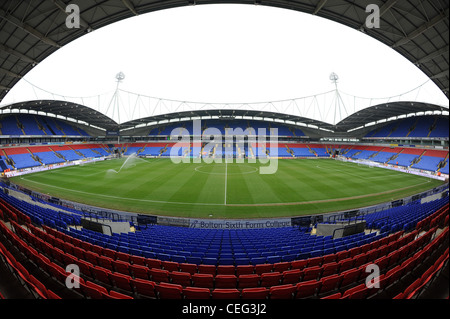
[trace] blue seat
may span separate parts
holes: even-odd
[[[323,250],[315,250],[313,251],[312,251],[308,254],[310,254],[309,257],[311,258],[321,256],[323,255]]]
[[[181,263],[185,263],[186,262],[186,258],[185,256],[177,255],[172,255],[171,260],[175,262]]]
[[[200,257],[193,256],[189,256],[187,257],[186,258],[186,263],[189,263],[198,265],[202,263],[202,258]]]
[[[129,254],[134,255],[141,256],[142,254],[142,250],[137,248],[130,248],[129,250]]]
[[[256,258],[251,258],[250,263],[253,265],[261,264],[265,264],[266,262],[266,257],[254,257]]]
[[[206,253],[202,252],[195,251],[191,253],[192,258],[193,257],[197,257],[202,258],[206,255],[204,254]]]
[[[266,262],[269,263],[273,263],[271,264],[281,262],[281,260],[282,260],[280,256],[276,255],[277,256],[267,256]]]
[[[248,258],[252,259],[253,258],[261,257],[261,254],[258,252],[248,252],[247,254]]]
[[[247,254],[245,253],[236,253],[235,251],[234,256],[234,258],[237,259],[244,258],[248,258]]]
[[[129,248],[124,246],[117,246],[117,249],[116,250],[120,252],[127,253],[128,255],[129,251]]]
[[[298,254],[297,257],[298,260],[308,259],[310,257],[310,253],[308,252],[302,252]]]
[[[217,265],[218,261],[217,258],[208,257],[204,257],[202,260],[202,263],[208,265]]]
[[[191,256],[191,252],[187,251],[178,251],[178,255],[186,257]]]
[[[171,255],[164,253],[157,253],[156,255],[158,260],[159,258],[162,261],[171,261]]]
[[[235,260],[233,259],[235,258],[223,258],[221,257],[218,262],[219,265],[234,265]]]
[[[250,258],[244,257],[242,258],[235,258],[235,264],[236,266],[241,265],[249,265],[250,263]]]
[[[142,250],[142,256],[146,258],[155,259],[157,258],[156,253],[155,253],[152,251],[146,250]]]
[[[289,262],[293,261],[297,259],[297,254],[290,254],[282,256],[282,262]]]

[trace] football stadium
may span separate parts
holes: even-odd
[[[54,94],[41,95],[35,86],[36,98],[0,104],[0,299],[141,299],[157,303],[166,299],[178,299],[192,307],[194,300],[231,300],[242,303],[257,299],[263,315],[266,304],[276,299],[358,299],[448,299],[449,214],[448,1],[423,0],[331,1],[255,1],[237,1],[237,3],[282,8],[327,19],[360,31],[395,50],[424,73],[431,84],[444,94],[447,105],[417,99],[422,88],[388,99],[363,99],[340,92],[336,72],[329,79],[336,89],[325,93],[297,99],[257,103],[199,103],[147,97],[120,90],[125,73],[116,73],[117,89],[109,97],[92,99],[120,114],[125,99],[134,105],[133,119],[121,120],[92,106],[89,100],[66,99]],[[92,31],[134,16],[177,7],[219,3],[223,1],[172,1],[134,0],[90,1],[10,1],[0,3],[0,101],[4,98],[25,75],[54,52]],[[366,8],[371,3],[380,9],[380,26],[368,26]],[[332,109],[334,122],[305,111],[322,106]],[[66,9],[76,2],[80,27],[68,28],[66,19],[74,12]],[[156,110],[151,114],[140,112],[141,107]],[[181,316],[185,308],[175,310]]]

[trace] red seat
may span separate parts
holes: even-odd
[[[296,287],[296,295],[295,297],[299,299],[304,298],[308,298],[312,297],[316,295],[320,288],[321,282],[316,280],[309,280],[311,281],[302,282],[298,283]]]
[[[341,273],[352,268],[353,267],[354,259],[352,258],[347,258],[340,261],[339,262],[339,270]]]
[[[402,270],[401,266],[399,265],[397,265],[397,266],[389,270],[385,275],[385,283],[387,287],[397,281],[400,277]]]
[[[361,252],[361,247],[355,247],[348,250],[349,256],[347,257],[352,258],[360,254]]]
[[[321,276],[324,277],[335,274],[337,274],[339,269],[339,264],[335,262],[329,262],[331,263],[324,264],[322,267],[323,270]]]
[[[406,288],[404,292],[404,298],[408,299],[413,296],[415,291],[421,286],[422,282],[422,278],[418,278]]]
[[[162,282],[160,283],[155,285],[155,290],[158,294],[159,299],[182,299],[182,287],[183,286],[174,284]]]
[[[364,299],[366,296],[368,292],[368,289],[365,283],[364,283],[357,286],[347,290],[343,293],[342,298],[345,299]]]
[[[240,277],[238,276],[242,275],[253,274],[254,272],[254,266],[252,265],[238,265],[236,268],[236,276]]]
[[[101,286],[89,281],[85,281],[87,282],[80,282],[80,286],[81,290],[86,298],[95,299],[103,299],[103,297],[102,293],[108,293],[107,289],[105,287]]]
[[[282,280],[283,284],[292,284],[300,282],[300,280],[303,274],[303,271],[299,269],[291,269],[293,270],[288,270],[283,272],[282,275],[283,279]]]
[[[215,278],[215,287],[218,288],[236,288],[237,282],[237,277],[234,275],[221,275],[217,274]]]
[[[91,271],[94,275],[97,280],[102,282],[103,283],[108,285],[112,285],[110,279],[109,274],[112,272],[109,270],[98,266],[94,266],[91,270]]]
[[[307,262],[307,267],[320,266],[322,264],[323,256],[317,256],[319,257],[315,257],[307,259],[308,263]]]
[[[114,271],[118,272],[122,274],[129,275],[131,274],[130,269],[130,264],[127,262],[122,261],[118,260],[114,260],[112,263],[114,270]]]
[[[149,268],[161,269],[161,260],[149,258],[146,258],[145,261],[145,263],[148,267]]]
[[[379,290],[382,290],[387,286],[387,283],[388,281],[385,274],[381,274],[377,279],[378,280]],[[377,288],[373,288],[371,289],[376,289],[378,290]]]
[[[261,276],[261,281],[260,285],[263,287],[267,287],[279,285],[281,281],[282,277],[282,274],[278,272],[271,272],[267,273],[262,273]]]
[[[85,251],[85,253],[86,261],[90,262],[92,265],[97,266],[99,265],[97,261],[98,254],[95,253],[91,251]]]
[[[273,264],[257,264],[259,265],[255,265],[255,273],[261,275],[262,273],[266,273],[271,272],[273,268]]]
[[[102,255],[106,257],[110,258],[114,260],[116,259],[116,251],[113,250],[108,248],[103,248],[99,246],[95,245],[94,244],[92,251],[93,251],[99,255],[101,256]]]
[[[181,272],[187,272],[191,274],[197,273],[197,266],[196,264],[184,263],[180,263],[179,266]]]
[[[66,273],[65,269],[54,263],[51,263],[49,269],[50,275],[60,282],[65,284],[66,279],[68,274]],[[82,274],[85,274],[81,266],[80,269],[80,270]],[[83,263],[79,263],[79,266],[83,265],[81,264]]]
[[[179,271],[179,266],[177,262],[166,261],[162,261],[161,265],[164,270],[168,270],[169,272],[174,271]]]
[[[285,271],[289,270],[291,266],[291,263],[289,262],[278,262],[273,265],[273,270],[274,272],[278,272],[283,273]]]
[[[322,268],[318,266],[312,266],[314,267],[309,267],[304,269],[303,272],[303,281],[316,280],[318,279],[322,271]]]
[[[406,246],[402,246],[404,247],[399,248],[399,256],[398,260],[401,262],[402,261],[407,257],[410,250],[410,246],[408,245]]]
[[[340,292],[337,292],[337,293],[322,297],[321,299],[340,299],[342,295]]]
[[[63,245],[63,250],[67,253],[73,255],[75,255],[73,250],[74,246],[70,243],[68,242],[64,242]]]
[[[197,273],[197,274],[192,275],[192,285],[196,287],[211,288],[215,287],[214,286],[214,278],[212,274]]]
[[[306,260],[308,259],[305,259],[303,260],[292,261],[291,264],[291,269],[304,269],[306,266],[308,261]]]
[[[140,295],[153,298],[156,297],[155,288],[155,283],[151,281],[146,280],[137,278],[135,278],[131,280],[131,282],[134,287],[135,292]]]
[[[235,275],[235,266],[229,265],[218,265],[217,268],[217,275]]]
[[[109,274],[111,282],[115,285],[114,286],[118,288],[132,293],[133,289],[131,285],[131,280],[132,278],[130,276],[118,273],[111,273]]]
[[[244,299],[267,299],[269,295],[269,289],[268,289],[264,287],[257,287],[253,288],[248,288],[242,289],[241,298]]]
[[[78,260],[78,264],[77,264],[80,269],[80,271],[82,275],[90,278],[94,278],[94,274],[92,272],[92,268],[94,268],[94,266],[89,262],[82,260]]]
[[[39,254],[37,260],[39,267],[43,270],[48,273],[50,273],[50,272],[49,268],[51,263],[49,259],[45,256],[41,254]]]
[[[391,266],[395,265],[398,261],[400,257],[400,252],[399,250],[395,250],[388,254],[389,262],[389,266]]]
[[[103,251],[107,249],[108,248],[103,248],[103,247],[98,245],[92,244],[91,248],[90,250],[100,256],[104,255],[103,254]],[[64,237],[59,237],[59,236],[57,237],[61,239],[62,240],[64,240]],[[62,236],[64,236],[63,234]]]
[[[211,293],[209,289],[208,288],[194,287],[185,287],[183,290],[183,294],[186,299],[210,299],[211,297]]]
[[[184,286],[190,286],[191,284],[191,274],[186,272],[185,272],[174,271],[169,273],[169,278],[170,278],[172,283],[174,284],[178,284]]]
[[[389,261],[389,257],[384,255],[382,255],[380,254],[381,257],[380,257],[374,261],[374,265],[375,264],[379,267],[380,271],[381,272],[382,272],[387,268]]]
[[[260,279],[260,275],[256,274],[246,274],[244,275],[240,275],[238,278],[238,288],[240,289],[244,288],[257,287],[259,283]]]
[[[84,252],[91,251],[92,249],[93,244],[89,242],[83,241],[81,241],[81,243],[80,247],[86,251]]]
[[[116,259],[121,261],[128,262],[129,264],[130,260],[130,255],[127,253],[122,252],[118,251],[116,253]]]
[[[394,300],[399,299],[405,299],[405,294],[404,292],[400,292],[400,293],[393,297],[392,298],[393,300],[396,299]]]
[[[212,265],[200,264],[202,265],[198,265],[198,273],[205,274],[210,274],[214,276],[216,275],[216,266]]]
[[[47,291],[47,295],[48,299],[56,300],[57,299],[62,299],[61,297],[49,289]]]
[[[71,255],[72,254],[65,253],[63,256],[63,260],[65,265],[73,264],[77,264],[78,260],[75,256]],[[37,259],[38,254],[37,253],[33,256],[31,256],[32,260],[37,261],[36,257]]]
[[[335,262],[336,260],[336,254],[330,254],[323,256],[323,258],[322,265],[329,264],[327,263]]]
[[[225,289],[217,288],[212,291],[212,299],[239,299],[240,297],[240,291],[236,289]]]
[[[134,299],[134,298],[128,295],[123,294],[119,292],[112,290],[108,293],[110,294],[102,293],[104,299]]]
[[[348,258],[349,254],[350,253],[346,250],[338,252],[336,254],[336,262],[338,262],[338,263],[343,260]]]
[[[410,258],[404,261],[401,266],[402,270],[402,276],[404,276],[410,272],[415,266],[416,259],[413,257],[414,258]]]
[[[377,249],[373,249],[371,250],[366,253],[367,257],[366,263],[367,262],[372,262],[377,258],[378,258],[379,251]]]
[[[85,258],[85,253],[84,249],[80,248],[81,247],[76,247],[74,246],[72,250],[73,250],[73,252],[74,256],[78,258],[78,259],[85,260],[86,256]]]
[[[270,295],[270,299],[292,299],[296,290],[296,286],[290,284],[286,284],[286,285],[273,286],[269,288]]]
[[[47,289],[44,284],[40,282],[37,278],[30,274],[28,278],[29,278],[29,282],[34,286],[38,293],[40,295],[44,298],[48,298],[47,291]]]
[[[365,262],[366,264],[367,259],[367,255],[365,254],[359,254],[361,255],[357,255],[354,259],[354,262],[353,267],[357,268],[358,267],[364,265]]]
[[[358,281],[361,271],[361,269],[355,268],[340,273],[343,275],[343,276],[340,287],[345,287]]]
[[[169,282],[169,271],[167,270],[157,269],[153,268],[149,270],[149,272],[151,276],[151,280],[157,282]]]
[[[145,257],[134,255],[130,255],[130,263],[136,265],[140,265],[145,266],[146,264],[146,262]]]
[[[320,294],[327,293],[336,289],[340,286],[340,283],[344,275],[340,274],[335,274],[326,277],[322,277],[320,281],[321,283]]]
[[[135,278],[139,278],[147,280],[150,278],[150,270],[148,267],[137,264],[133,264],[129,266],[130,271]]]
[[[65,256],[64,252],[60,249],[56,247],[54,247],[52,253],[52,255],[56,261],[62,263],[60,264],[65,264],[65,261],[64,256]],[[87,256],[86,257],[86,261],[87,261],[92,264],[93,263],[89,262]],[[97,261],[95,257],[95,265],[97,265]]]

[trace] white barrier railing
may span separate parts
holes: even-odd
[[[337,156],[336,159],[337,160],[345,162],[350,162],[364,165],[372,167],[376,167],[393,170],[403,172],[410,174],[422,176],[439,180],[444,181],[449,178],[449,175],[443,174],[438,175],[433,172],[424,170],[420,170],[397,165],[387,164],[361,159],[355,159],[349,158],[342,156]]]

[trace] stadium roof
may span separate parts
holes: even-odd
[[[5,114],[19,112],[26,113],[30,112],[39,114],[56,116],[61,118],[67,119],[69,118],[78,122],[84,122],[90,125],[107,130],[116,130],[118,125],[116,122],[104,114],[88,107],[71,102],[54,100],[37,100],[35,101],[20,102],[4,106],[0,108],[0,114]]]
[[[178,112],[148,117],[131,121],[121,124],[121,129],[127,129],[135,127],[141,124],[146,124],[148,123],[179,119],[183,119],[190,118],[188,119],[215,117],[226,119],[231,119],[235,117],[240,117],[244,116],[247,117],[268,119],[282,121],[300,122],[301,123],[314,126],[325,129],[331,129],[331,125],[327,123],[309,118],[286,114],[267,111],[244,110],[232,109],[220,110],[222,109],[211,109],[209,110],[201,110]]]
[[[448,108],[428,103],[412,102],[396,102],[384,103],[365,108],[347,117],[335,125],[317,120],[299,116],[269,111],[234,109],[210,109],[175,112],[145,117],[120,124],[104,114],[84,105],[65,101],[43,100],[37,100],[10,104],[0,108],[0,114],[6,114],[20,112],[58,116],[61,118],[84,122],[95,127],[110,131],[133,129],[142,125],[155,125],[162,124],[168,121],[189,120],[199,118],[207,118],[211,117],[229,119],[236,117],[244,117],[285,122],[295,125],[301,125],[333,132],[346,132],[357,129],[366,125],[372,123],[411,114],[420,115],[427,113],[436,114],[448,113]]]
[[[346,132],[374,122],[382,121],[386,119],[395,118],[403,115],[414,114],[421,114],[427,112],[448,112],[448,108],[428,103],[412,102],[395,102],[393,103],[385,103],[373,106],[354,113],[341,121],[336,126],[336,131],[341,132]]]
[[[182,6],[219,3],[237,3],[278,7],[304,12],[332,20],[363,32],[394,49],[422,70],[448,97],[449,93],[449,0],[367,0],[363,1],[343,0],[249,0],[238,1],[228,0],[223,1],[213,0],[169,0],[165,1],[147,0],[111,0],[107,1],[41,0],[36,1],[24,0],[5,0],[0,3],[0,102],[14,85],[35,66],[61,47],[91,31],[123,19],[154,11]],[[379,6],[381,19],[380,28],[368,28],[365,24],[368,14],[365,7],[371,3]],[[67,13],[66,6],[75,3],[80,7],[80,28],[67,28],[66,23]]]

